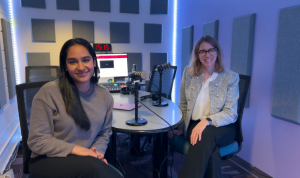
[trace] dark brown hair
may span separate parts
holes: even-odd
[[[83,129],[87,131],[90,129],[91,124],[87,116],[81,103],[78,90],[72,78],[66,70],[66,62],[68,51],[71,46],[77,45],[81,45],[85,47],[88,51],[92,57],[95,62],[96,58],[96,55],[94,50],[90,43],[86,40],[81,38],[74,38],[76,39],[71,39],[67,41],[66,41],[61,50],[60,55],[60,69],[59,86],[63,99],[65,103],[66,112],[74,119],[75,123],[81,127]],[[94,73],[90,80],[91,84],[91,85],[97,83],[99,78],[98,75],[98,66],[96,61],[96,65],[94,68]]]

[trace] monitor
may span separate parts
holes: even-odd
[[[116,77],[127,77],[128,75],[127,58],[127,54],[119,53],[121,54],[96,54],[97,58],[97,62],[100,70],[100,80],[101,78]]]

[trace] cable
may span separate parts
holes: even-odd
[[[157,89],[158,90],[160,89],[153,83],[153,79],[152,81],[152,85],[154,85]],[[153,72],[152,70],[149,75],[149,79],[150,79],[150,75],[152,75],[152,71]]]
[[[170,127],[173,133],[172,141],[172,145],[174,149],[174,131],[171,125],[164,119],[156,113],[153,111],[143,103],[133,94],[133,95],[138,102],[139,100],[140,105],[141,104],[154,114],[167,123]],[[173,159],[173,153],[172,156],[172,161],[170,169],[171,169],[171,178],[172,178],[172,173]],[[160,177],[160,173],[159,171],[158,177]],[[160,166],[161,167],[164,161],[163,161]]]

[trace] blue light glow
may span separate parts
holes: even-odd
[[[176,49],[177,45],[176,47],[177,39],[177,0],[174,0],[173,22],[173,59],[172,63],[175,67],[176,65]],[[173,84],[172,95],[172,99],[175,104],[176,100],[176,79],[175,79]]]
[[[15,24],[16,22],[14,18],[13,9],[13,0],[9,0],[9,6],[10,20],[11,32],[12,38],[13,54],[14,62],[15,72],[16,80],[16,84],[20,84],[19,67],[19,62],[16,60],[18,59],[17,52],[16,40],[15,29]]]

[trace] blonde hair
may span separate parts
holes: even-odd
[[[208,35],[204,36],[202,36],[197,42],[195,45],[191,56],[190,67],[189,74],[195,76],[199,76],[202,72],[201,63],[199,57],[198,51],[201,44],[201,43],[206,42],[210,44],[215,48],[217,49],[217,58],[215,64],[215,68],[214,72],[222,72],[225,70],[222,63],[222,51],[218,42],[212,37]]]

